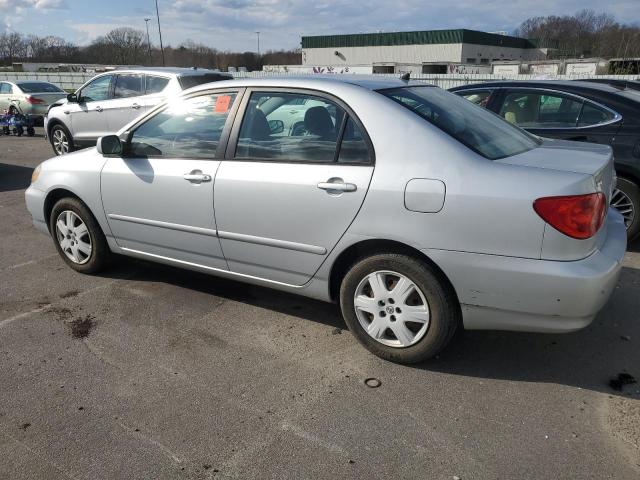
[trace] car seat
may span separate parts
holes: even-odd
[[[309,134],[318,136],[323,140],[331,140],[335,139],[335,131],[333,122],[327,109],[322,106],[316,106],[308,109],[305,114],[304,121],[305,128]]]

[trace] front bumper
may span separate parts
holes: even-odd
[[[32,185],[25,191],[25,200],[27,208],[32,217],[34,227],[43,233],[49,235],[49,232],[47,222],[44,216],[44,204],[47,193],[37,189]]]
[[[438,250],[427,250],[423,251],[442,269],[454,286],[462,307],[464,327],[468,329],[485,329],[542,332],[567,332],[577,330],[588,326],[608,300],[617,282],[626,248],[626,231],[622,217],[617,211],[610,209],[606,221],[606,238],[598,249],[585,259],[574,261],[550,261]]]

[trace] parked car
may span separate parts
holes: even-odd
[[[57,86],[48,82],[40,81],[25,80],[13,82],[5,81],[0,81],[0,113],[5,111],[11,115],[19,114],[30,116],[37,120],[42,121],[50,105],[66,96],[66,92]]]
[[[67,96],[66,100],[51,107],[45,120],[45,131],[56,155],[61,155],[76,149],[94,145],[100,136],[116,132],[136,117],[148,111],[170,96],[197,85],[232,78],[230,74],[215,72],[208,70],[185,68],[161,68],[145,69],[140,68],[112,71],[98,75],[82,86],[74,93]]]
[[[640,90],[640,79],[633,80],[629,80],[605,78],[600,78],[596,77],[587,79],[575,80],[578,81],[607,84],[621,89],[625,89]]]
[[[640,231],[640,91],[625,90],[606,84],[572,81],[503,81],[455,87],[450,90],[502,116],[507,120],[538,136],[604,144],[613,146],[618,182],[612,198],[612,205],[623,215],[630,239],[636,237]]]
[[[113,253],[141,258],[338,303],[349,329],[366,348],[385,359],[407,363],[422,361],[438,353],[449,342],[457,328],[557,332],[573,331],[588,325],[607,300],[615,287],[626,247],[626,234],[621,214],[608,206],[615,180],[610,146],[537,138],[481,108],[437,87],[400,79],[338,76],[330,78],[284,78],[244,79],[200,86],[134,120],[116,134],[102,137],[95,148],[47,160],[35,169],[25,199],[35,227],[52,237],[57,251],[68,266],[79,272],[94,273],[107,265]],[[273,135],[268,122],[286,105],[305,106],[304,134]]]

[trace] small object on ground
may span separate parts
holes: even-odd
[[[342,330],[340,328],[336,328],[332,330],[332,334],[335,335],[337,335],[342,334]]]
[[[379,379],[371,377],[364,380],[365,385],[369,387],[370,388],[376,388],[380,387],[382,383]]]
[[[630,341],[631,339],[631,337],[627,335],[622,335],[620,338],[625,341]]]
[[[461,480],[461,477],[455,476],[453,476],[453,480]]]
[[[354,464],[355,462],[354,460],[350,459],[348,461],[349,464]]]
[[[631,375],[627,373],[623,372],[618,374],[617,377],[611,379],[609,383],[610,387],[617,391],[622,391],[624,386],[627,385],[636,383],[636,379]]]
[[[31,426],[31,424],[27,422],[23,423],[20,427],[22,430],[26,431],[27,428]]]

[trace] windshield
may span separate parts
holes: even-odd
[[[19,83],[18,85],[21,90],[25,93],[64,93],[64,91],[52,84],[45,82],[29,82],[27,83]]]
[[[474,151],[488,159],[494,160],[511,156],[533,149],[540,144],[540,140],[505,121],[500,117],[482,108],[463,98],[436,87],[426,86],[422,87],[406,87],[378,91],[382,94],[390,98],[415,113]]]

